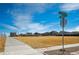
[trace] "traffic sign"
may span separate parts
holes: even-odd
[[[61,27],[65,27],[67,23],[67,20],[65,19],[61,19],[60,21],[60,25]]]

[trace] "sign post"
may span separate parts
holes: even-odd
[[[59,12],[60,16],[60,25],[62,28],[62,48],[61,50],[62,52],[63,55],[65,50],[64,47],[64,28],[67,23],[67,20],[64,18],[68,16],[67,15],[65,12]]]

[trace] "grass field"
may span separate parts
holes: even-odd
[[[27,36],[29,37],[17,37],[15,38],[29,45],[34,48],[44,48],[58,45],[62,45],[61,44],[62,37],[60,36],[36,36],[38,37],[34,36],[35,37],[31,36]],[[65,36],[65,44],[72,44],[79,43],[79,36]]]
[[[5,42],[5,38],[1,37],[0,38],[0,52],[3,52],[4,50]]]

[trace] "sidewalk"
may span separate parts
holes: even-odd
[[[24,43],[17,40],[13,38],[9,37],[7,37],[6,42],[5,50],[4,54],[7,55],[42,55],[42,53],[41,53],[27,45],[28,44],[24,44]]]
[[[79,51],[77,51],[75,52],[70,53],[74,55],[79,55]]]
[[[64,54],[62,53],[64,52],[59,49],[49,51],[45,51],[44,54],[51,55],[79,55],[79,46],[75,47],[73,47],[65,48]]]
[[[46,48],[41,48],[35,49],[41,52],[42,53],[46,52],[44,51],[49,51],[61,49],[63,47],[61,46],[54,46]],[[64,45],[64,48],[68,48],[75,47],[79,47],[79,43],[75,44],[72,44]]]

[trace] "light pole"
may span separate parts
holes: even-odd
[[[63,55],[65,50],[64,47],[64,28],[67,23],[67,20],[65,18],[67,17],[67,13],[66,13],[62,11],[59,12],[60,16],[60,25],[62,28],[62,49],[61,50]]]

